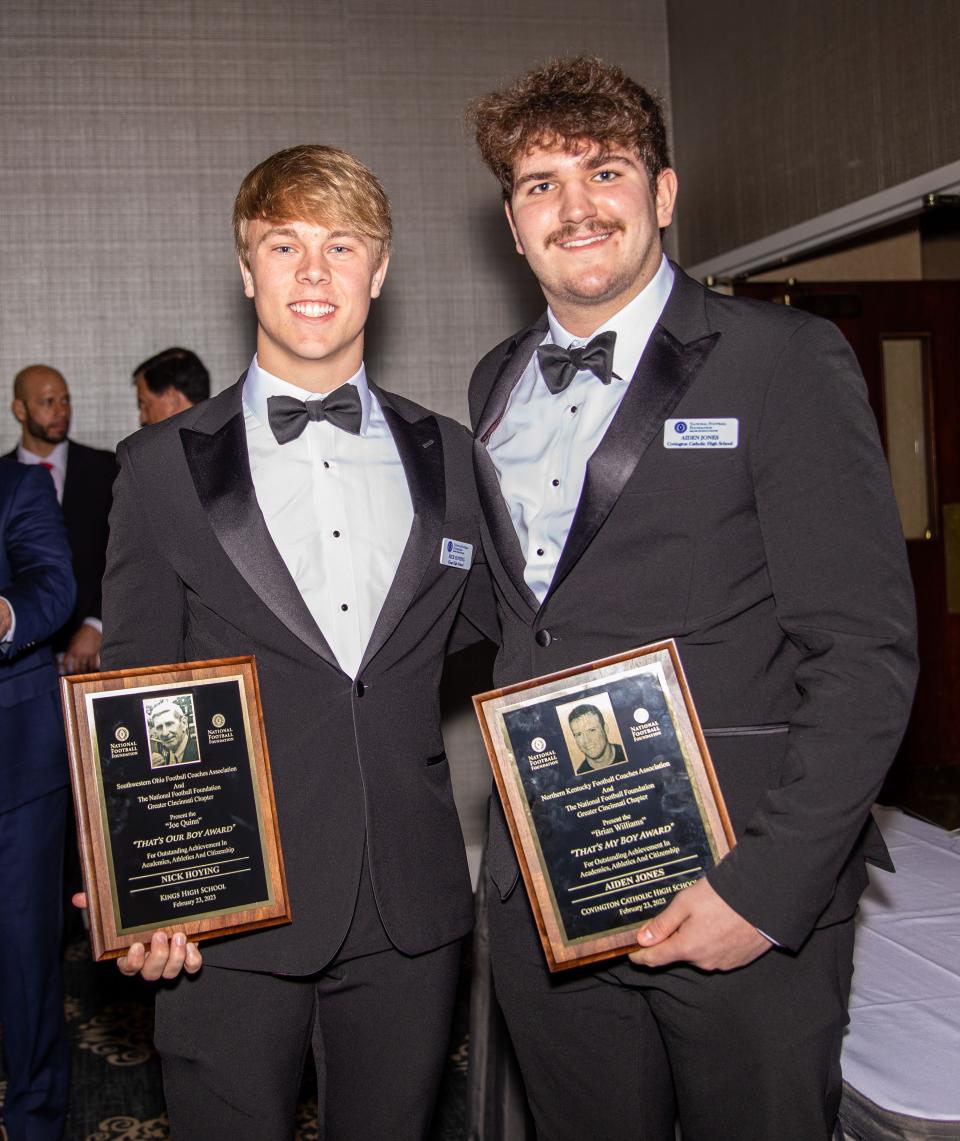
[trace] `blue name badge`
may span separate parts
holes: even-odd
[[[443,537],[442,541],[440,561],[442,565],[464,570],[469,570],[472,563],[473,545],[469,543]]]
[[[664,447],[668,449],[729,449],[738,447],[739,423],[738,418],[690,418],[688,419],[666,419],[664,427]]]

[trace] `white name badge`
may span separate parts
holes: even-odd
[[[469,543],[443,537],[441,549],[440,564],[468,571],[472,563],[473,545]]]
[[[670,449],[725,449],[738,447],[739,423],[738,418],[691,419],[666,419],[664,429],[664,447]]]

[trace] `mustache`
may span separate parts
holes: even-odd
[[[557,229],[548,234],[544,241],[545,247],[568,241],[586,238],[594,234],[615,232],[620,233],[625,230],[624,224],[617,220],[590,219],[590,221],[578,224],[572,223],[566,223]]]

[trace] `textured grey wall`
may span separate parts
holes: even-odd
[[[538,296],[509,242],[494,182],[481,166],[461,123],[466,100],[549,55],[589,49],[621,63],[664,93],[668,82],[664,0],[597,0],[588,6],[577,0],[421,0],[407,4],[391,0],[0,0],[0,204],[0,379],[7,387],[18,368],[37,360],[62,369],[75,395],[74,437],[108,447],[137,427],[130,371],[143,357],[174,343],[194,348],[209,365],[217,390],[236,378],[253,352],[253,324],[233,258],[228,215],[240,179],[255,163],[281,147],[308,141],[338,144],[357,154],[382,177],[393,203],[397,227],[395,253],[384,296],[375,306],[367,359],[376,380],[462,419],[468,373],[477,356],[537,310]],[[0,415],[0,448],[12,446],[17,432],[10,415]]]
[[[955,0],[740,0],[718,4],[705,0],[667,0],[676,166],[680,175],[679,230],[681,260],[693,264],[960,159],[960,4]]]

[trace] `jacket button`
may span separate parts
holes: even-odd
[[[535,635],[535,640],[538,645],[545,648],[550,645],[553,639],[549,629],[539,629]]]
[[[362,697],[365,692],[365,686],[363,682],[357,679],[355,686],[355,690],[358,697]]]

